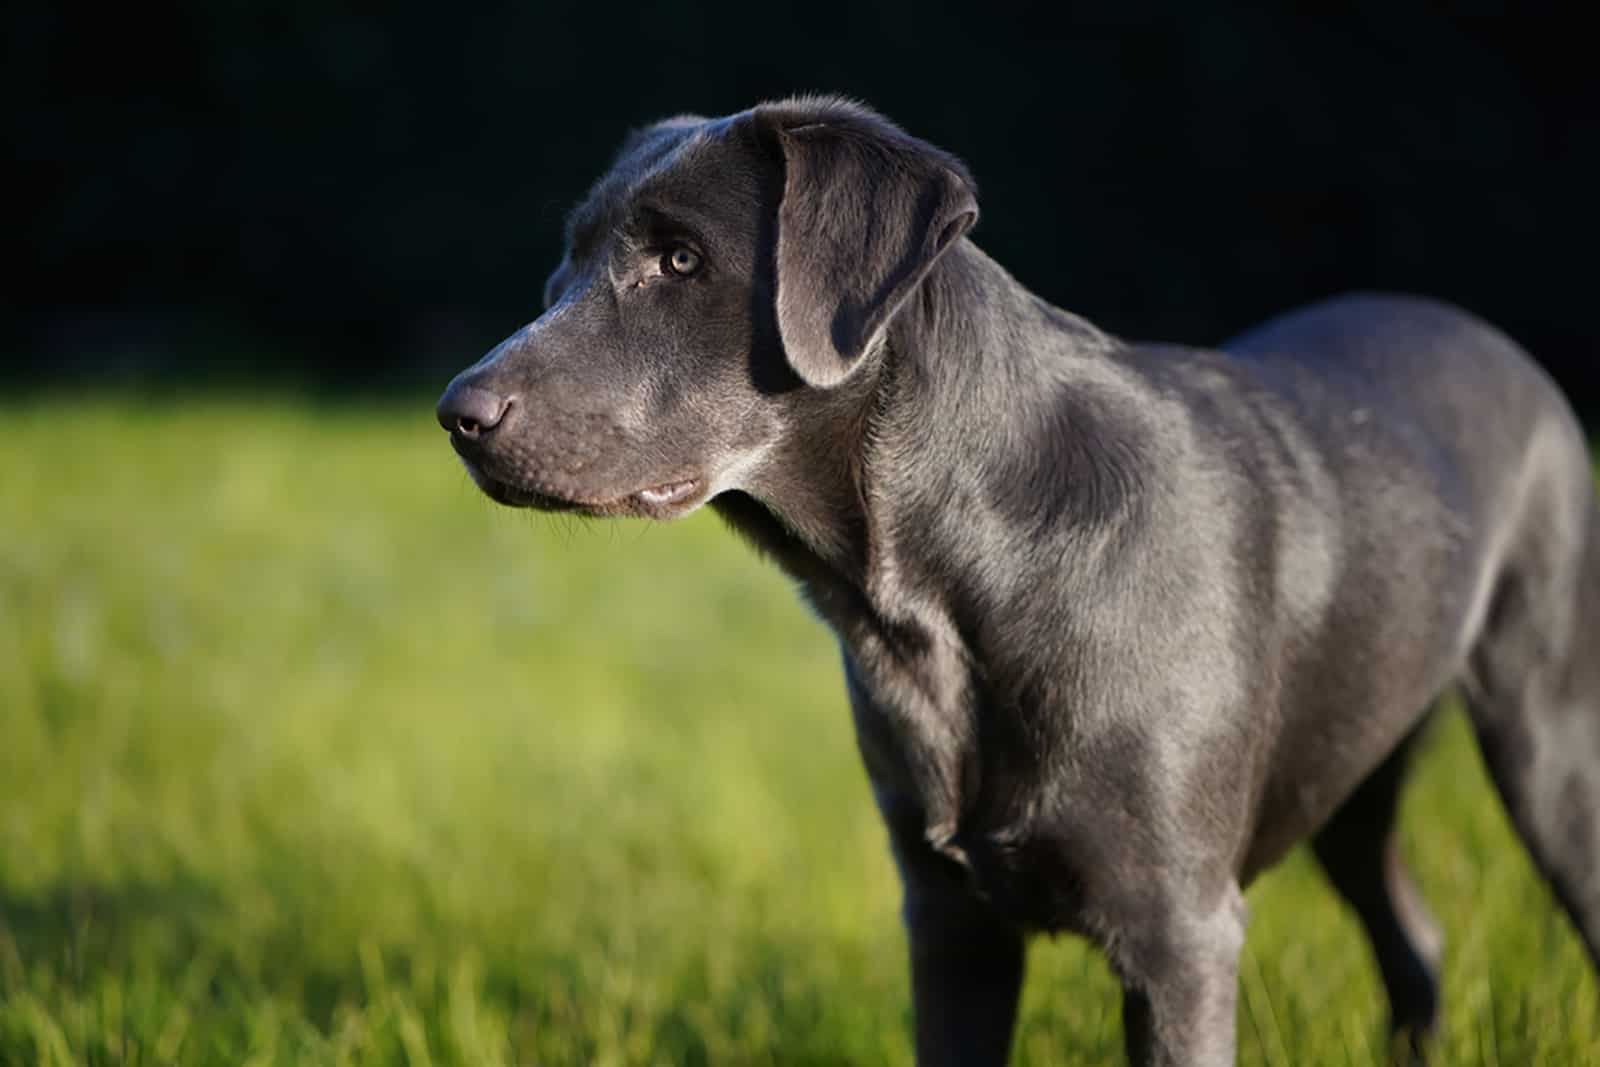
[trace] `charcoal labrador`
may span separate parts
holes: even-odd
[[[1420,1043],[1437,1015],[1440,938],[1395,851],[1395,801],[1418,724],[1447,687],[1462,691],[1487,763],[1516,827],[1594,956],[1600,936],[1600,520],[1584,435],[1560,393],[1516,343],[1466,312],[1421,298],[1344,296],[1273,319],[1216,350],[1124,341],[1034,296],[965,236],[979,215],[974,184],[960,161],[852,102],[814,96],[771,103],[723,119],[676,117],[636,132],[571,216],[567,248],[544,293],[546,311],[452,381],[436,412],[476,484],[499,503],[600,516],[677,518],[706,503],[792,576],[840,642],[859,746],[903,879],[920,1064],[993,1064],[1007,1057],[1029,932],[1077,932],[1103,948],[1123,986],[1126,1044],[1134,1064],[1228,1064],[1234,1059],[1237,968],[1247,920],[1241,889],[1305,837],[1371,937],[1399,1035]]]

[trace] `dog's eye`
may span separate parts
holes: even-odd
[[[679,276],[688,276],[693,274],[700,268],[702,260],[700,255],[686,246],[678,246],[670,251],[664,258],[663,265],[666,271]]]

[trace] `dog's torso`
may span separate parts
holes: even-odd
[[[812,591],[842,639],[863,755],[902,854],[921,837],[952,861],[950,872],[1023,926],[1094,931],[1153,904],[1128,888],[1147,885],[1156,896],[1183,884],[1245,882],[1316,828],[1416,723],[1461,668],[1502,563],[1533,534],[1521,528],[1530,462],[1551,466],[1532,490],[1565,499],[1556,508],[1580,528],[1589,491],[1581,436],[1550,383],[1505,336],[1454,308],[1406,297],[1352,297],[1284,316],[1216,351],[1120,344],[1035,301],[1042,327],[1022,338],[973,336],[973,352],[940,353],[941,362],[983,361],[964,384],[928,377],[890,387],[915,418],[885,406],[864,465],[918,490],[876,502],[877,602]],[[1019,412],[986,407],[983,383],[1005,378],[1007,361],[1056,367],[1059,391],[1037,390]],[[932,438],[950,439],[949,420],[960,420],[973,462],[953,462]],[[973,249],[966,263],[980,274],[992,266]]]

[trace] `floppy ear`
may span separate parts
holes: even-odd
[[[820,387],[836,385],[848,376],[942,254],[975,223],[978,214],[974,184],[959,160],[910,136],[869,110],[840,101],[759,107],[756,114],[771,123],[784,159],[784,187],[778,215],[775,257],[777,325],[790,365],[805,383]]]

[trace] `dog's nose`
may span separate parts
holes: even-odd
[[[436,409],[437,419],[445,430],[473,440],[493,430],[502,420],[510,403],[510,399],[480,387],[453,382],[441,398]]]

